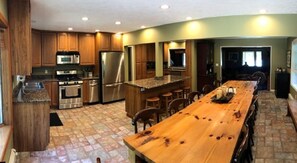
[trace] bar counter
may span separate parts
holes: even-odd
[[[177,89],[182,88],[184,85],[184,81],[190,77],[183,76],[168,75],[161,77],[144,79],[131,81],[125,83],[125,101],[127,116],[132,117],[139,111],[145,108],[145,103],[146,99],[152,97],[156,97],[154,96],[160,97],[161,94]]]

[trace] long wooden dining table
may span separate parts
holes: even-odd
[[[123,142],[129,147],[130,153],[134,153],[139,157],[149,162],[163,163],[182,162],[195,162],[199,163],[210,162],[230,162],[232,158],[241,130],[252,101],[253,93],[256,82],[254,81],[228,81],[223,86],[236,88],[236,93],[228,103],[218,103],[212,102],[212,97],[215,96],[218,88],[193,103],[182,110],[146,130],[136,134],[125,137]],[[236,115],[240,111],[240,116]],[[133,162],[135,160],[129,160]]]

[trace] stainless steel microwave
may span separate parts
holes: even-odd
[[[72,64],[79,64],[80,62],[80,57],[79,52],[75,51],[59,51],[56,53],[57,65]]]

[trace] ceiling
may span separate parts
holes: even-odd
[[[73,31],[88,32],[95,32],[95,28],[101,31],[118,33],[116,32],[127,32],[139,30],[142,25],[150,27],[179,22],[186,21],[186,17],[190,16],[194,19],[223,16],[242,15],[253,15],[260,14],[260,10],[265,9],[267,14],[297,14],[297,0],[254,0],[252,1],[244,0],[163,0],[31,0],[32,28],[44,30],[67,31],[68,27],[72,27]],[[169,5],[169,9],[163,10],[159,7],[164,4]],[[82,21],[83,16],[89,17],[89,21]],[[120,25],[115,24],[116,21],[121,21]]]

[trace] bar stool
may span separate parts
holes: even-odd
[[[174,90],[173,93],[173,97],[176,98],[183,98],[183,90],[181,89],[176,89],[178,90]]]
[[[147,98],[146,101],[146,109],[149,108],[160,108],[160,98],[158,97],[150,97],[152,98]]]
[[[191,87],[187,86],[183,88],[183,93],[186,99],[187,97],[188,99],[188,95],[190,92],[190,88]]]
[[[167,118],[169,116],[168,107],[169,103],[171,102],[173,98],[173,94],[170,92],[168,92],[161,95],[161,101],[162,99],[161,103],[161,105],[162,103],[165,108]]]

